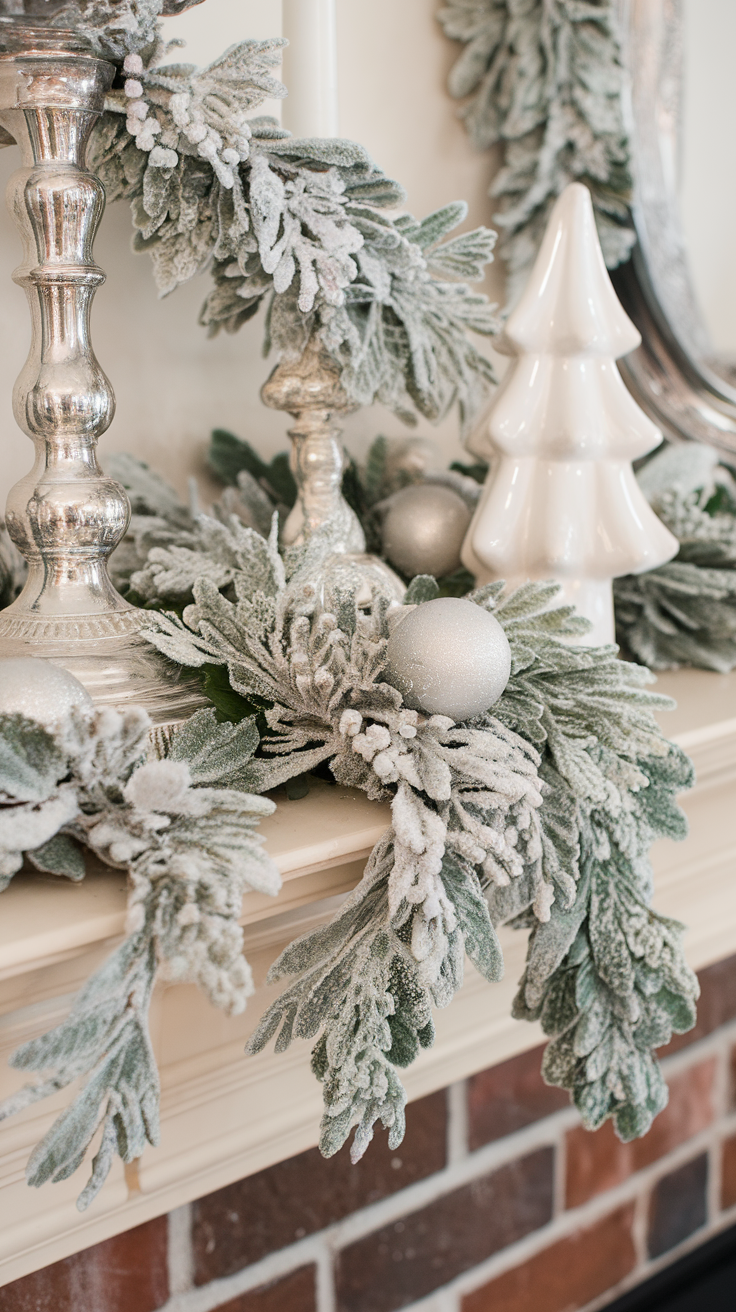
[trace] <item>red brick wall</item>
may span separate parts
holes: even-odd
[[[564,1095],[543,1085],[539,1075],[540,1049],[522,1055],[409,1106],[406,1141],[392,1154],[381,1135],[356,1168],[344,1152],[326,1163],[315,1149],[250,1177],[172,1213],[0,1289],[0,1312],[267,1312],[487,1312],[564,1312],[601,1306],[736,1219],[736,960],[735,956],[704,971],[697,1031],[673,1043],[664,1058],[671,1100],[646,1139],[622,1146],[608,1125],[593,1136],[582,1130]]]

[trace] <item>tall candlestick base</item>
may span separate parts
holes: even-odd
[[[103,475],[96,457],[97,438],[108,428],[114,413],[114,393],[95,357],[89,338],[90,304],[105,275],[93,260],[92,245],[104,207],[103,185],[86,166],[87,145],[115,72],[113,65],[90,54],[77,34],[20,18],[0,20],[0,125],[21,148],[24,164],[9,181],[8,204],[24,243],[24,260],[13,277],[26,291],[32,315],[32,344],[14,391],[13,405],[16,422],[34,442],[37,453],[33,469],[9,494],[6,518],[8,533],[28,563],[28,579],[19,597],[0,614],[0,656],[38,656],[62,665],[82,682],[98,705],[137,701],[159,725],[179,721],[203,703],[196,684],[182,678],[140,635],[147,616],[118,595],[108,576],[107,559],[126,531],[131,510],[123,487]]]

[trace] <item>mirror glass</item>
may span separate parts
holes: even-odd
[[[734,384],[736,377],[736,0],[682,0],[684,25],[682,124],[680,190],[681,212],[693,284],[712,345],[711,368]]]

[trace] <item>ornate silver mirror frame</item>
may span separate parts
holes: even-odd
[[[634,178],[633,220],[638,240],[630,261],[612,272],[613,286],[642,335],[642,347],[620,362],[621,371],[636,400],[669,438],[699,440],[736,453],[736,389],[708,363],[712,354],[707,333],[691,283],[685,241],[680,221],[677,189],[682,89],[683,35],[682,0],[620,0],[624,60],[629,74],[630,96],[628,111]]]

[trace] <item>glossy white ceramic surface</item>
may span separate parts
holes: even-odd
[[[678,543],[655,515],[636,483],[630,462],[658,446],[662,436],[628,393],[614,360],[638,346],[640,337],[616,298],[601,254],[589,191],[580,184],[571,184],[561,195],[552,212],[540,252],[522,298],[508,320],[497,349],[514,357],[492,407],[487,434],[473,449],[492,465],[463,548],[463,562],[482,583],[501,578],[514,585],[529,579],[556,579],[562,586],[562,600],[573,602],[594,626],[584,641],[597,644],[614,641],[611,581],[616,576],[647,571],[675,556]]]

